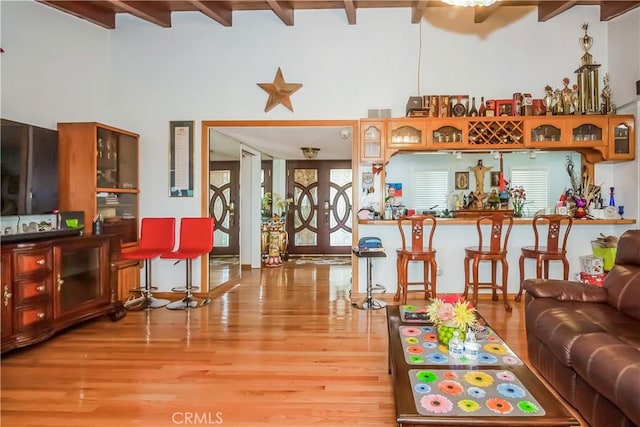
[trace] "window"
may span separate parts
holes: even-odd
[[[442,210],[448,208],[447,198],[449,190],[449,170],[417,169],[413,171],[411,181],[411,207],[415,209],[419,212],[433,208],[436,206]]]
[[[525,206],[525,213],[532,216],[537,210],[548,208],[548,171],[545,169],[521,168],[513,168],[511,171],[511,181],[509,184],[511,188],[523,187],[525,191],[527,199],[527,203]]]

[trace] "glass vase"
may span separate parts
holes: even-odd
[[[449,341],[453,336],[453,331],[458,331],[460,339],[464,342],[466,335],[466,330],[463,328],[459,328],[455,326],[440,325],[437,327],[438,333],[438,339],[439,343],[443,345],[448,346]]]

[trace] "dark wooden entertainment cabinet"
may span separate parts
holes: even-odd
[[[117,274],[115,261],[120,250],[120,236],[106,235],[92,236],[44,237],[30,241],[2,242],[1,251],[1,353],[44,341],[60,331],[81,322],[107,314],[115,321],[121,319],[126,313],[122,303],[117,298]]]

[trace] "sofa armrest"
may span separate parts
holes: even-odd
[[[534,297],[539,298],[552,298],[561,301],[576,301],[581,302],[604,303],[607,301],[607,293],[603,288],[579,282],[553,279],[528,279],[523,282],[523,288]]]

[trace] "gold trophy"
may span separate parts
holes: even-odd
[[[593,45],[593,38],[587,34],[588,27],[588,23],[583,23],[582,28],[585,34],[579,40],[580,47],[583,49],[584,53],[581,59],[581,67],[574,72],[577,74],[579,113],[577,109],[576,114],[582,113],[587,114],[600,114],[600,99],[598,71],[600,64],[594,64],[592,55],[588,51]]]

